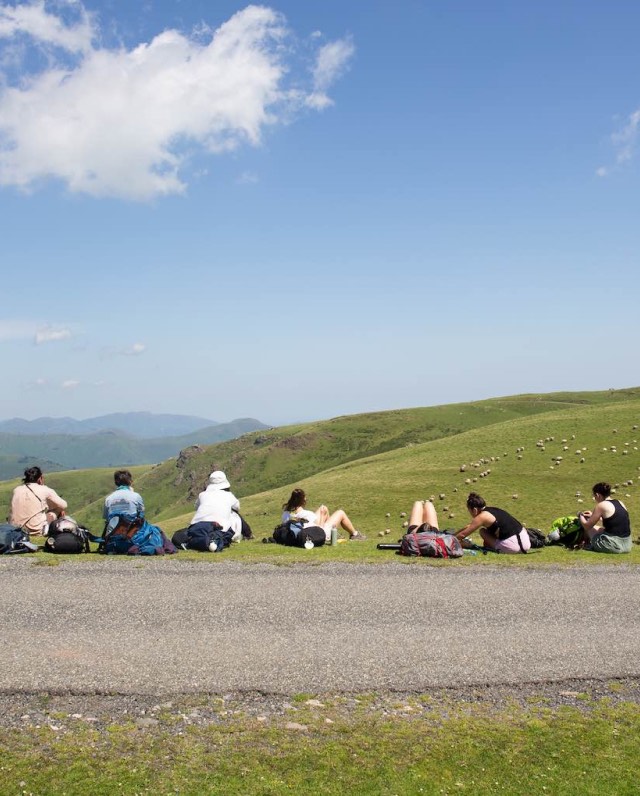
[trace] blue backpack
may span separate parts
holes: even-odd
[[[37,546],[29,541],[29,534],[19,527],[6,523],[0,523],[0,554],[10,554],[28,552],[33,552],[37,550]]]
[[[116,515],[109,520],[104,535],[104,552],[109,555],[125,554],[130,555],[152,555],[164,553],[164,542],[160,528],[147,522],[144,518],[125,515]]]

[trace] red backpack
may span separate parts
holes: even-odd
[[[446,558],[457,558],[462,557],[463,553],[462,545],[455,535],[429,528],[424,531],[425,526],[421,526],[415,530],[407,534],[401,539],[399,554],[408,556]]]

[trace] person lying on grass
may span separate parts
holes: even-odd
[[[282,524],[292,520],[306,520],[309,525],[321,527],[325,532],[326,538],[330,541],[332,528],[342,528],[349,534],[350,541],[359,541],[367,539],[364,535],[355,529],[351,521],[342,508],[330,513],[326,505],[322,505],[314,512],[305,508],[306,504],[306,495],[303,489],[297,488],[292,491],[289,500],[283,505]]]
[[[473,492],[468,495],[466,506],[471,517],[471,522],[455,534],[464,547],[466,538],[475,531],[479,531],[485,546],[502,553],[524,553],[528,551],[531,545],[528,533],[522,523],[504,510],[494,507],[487,507],[485,500],[478,494]]]
[[[439,529],[437,513],[434,504],[429,500],[421,500],[414,503],[410,514],[407,532],[410,533],[417,531],[428,530],[438,531]]]
[[[611,488],[609,484],[604,482],[599,482],[593,486],[592,491],[596,504],[593,512],[589,511],[581,512],[578,516],[586,536],[585,549],[605,553],[630,553],[632,542],[629,513],[625,505],[620,500],[610,498]]]

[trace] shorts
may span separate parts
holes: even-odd
[[[529,550],[531,546],[529,536],[525,528],[517,535],[515,535],[503,540],[496,540],[495,549],[501,553],[514,554],[522,552],[518,540],[519,535],[522,545],[525,552]]]
[[[409,533],[430,531],[433,532],[439,532],[438,528],[430,525],[427,523],[420,525],[410,525],[405,532]]]
[[[632,538],[630,534],[628,537],[623,537],[608,535],[604,532],[600,532],[592,537],[590,542],[586,549],[597,552],[606,553],[627,553],[631,552],[632,546]]]

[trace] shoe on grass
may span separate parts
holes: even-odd
[[[365,535],[358,531],[357,531],[352,535],[350,537],[350,541],[365,541],[367,537]]]

